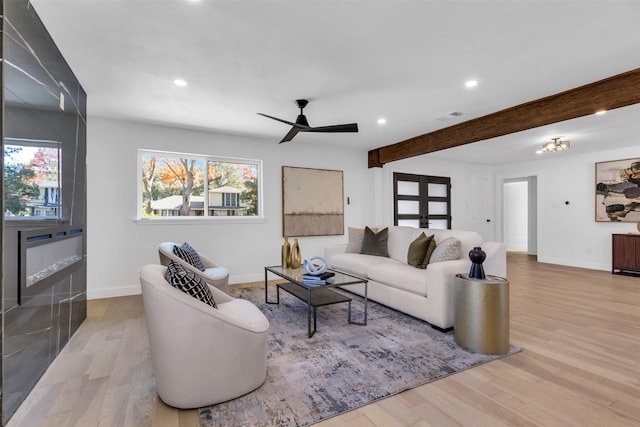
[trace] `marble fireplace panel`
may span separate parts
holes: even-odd
[[[6,217],[2,230],[2,279],[3,315],[0,319],[0,346],[2,350],[2,391],[0,399],[3,426],[7,422],[55,357],[62,349],[86,317],[86,239],[82,238],[79,260],[69,267],[26,289],[21,288],[20,251],[20,232],[47,228],[80,229],[86,234],[86,93],[52,40],[29,0],[0,0],[0,14],[2,18],[2,40],[0,44],[2,83],[2,137],[3,145],[17,139],[52,141],[59,143],[61,150],[60,188],[62,192],[60,217],[52,219]]]

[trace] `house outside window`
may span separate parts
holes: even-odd
[[[5,138],[4,151],[4,183],[5,205],[4,215],[6,220],[31,218],[36,219],[56,219],[61,217],[61,190],[60,163],[61,151],[59,142],[53,141]]]
[[[261,161],[257,160],[221,158],[212,156],[145,150],[139,150],[139,191],[138,218],[203,217],[217,218],[226,217],[245,217],[262,218],[261,187]]]

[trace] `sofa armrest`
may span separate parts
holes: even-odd
[[[434,263],[427,266],[427,272],[429,276],[427,283],[427,288],[428,320],[431,324],[439,327],[445,329],[452,327],[454,318],[454,281],[456,274],[468,274],[471,264],[470,260],[466,259],[453,260]]]
[[[483,268],[486,274],[505,278],[507,277],[506,256],[506,244],[501,242],[484,242],[481,247],[486,254],[486,258],[483,264]]]
[[[326,262],[330,265],[331,265],[331,258],[336,255],[341,254],[346,252],[346,249],[347,245],[345,242],[344,244],[340,244],[334,245],[327,247],[325,247],[324,252],[324,258]]]

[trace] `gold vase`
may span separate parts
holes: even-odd
[[[294,240],[293,244],[291,248],[290,263],[291,268],[299,268],[301,265],[302,260],[301,255],[299,244],[297,239],[294,239]]]
[[[291,248],[287,236],[285,236],[285,240],[282,246],[281,251],[281,264],[282,268],[290,268],[291,264]]]

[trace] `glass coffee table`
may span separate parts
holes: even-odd
[[[271,304],[279,304],[280,289],[284,290],[307,304],[308,338],[312,337],[316,331],[316,308],[322,306],[344,302],[348,302],[348,324],[367,325],[367,309],[368,299],[367,295],[368,283],[366,279],[329,269],[335,275],[328,280],[326,284],[313,284],[303,283],[302,275],[307,272],[302,268],[292,269],[279,266],[269,266],[265,267],[265,302]],[[341,285],[364,284],[364,294],[363,321],[357,322],[352,319],[351,306],[352,299],[331,289]],[[288,282],[276,284],[277,292],[275,301],[269,301],[268,294],[268,273],[274,274],[286,280]],[[312,314],[313,316],[313,329],[312,326]]]

